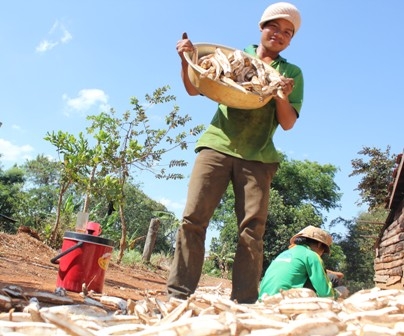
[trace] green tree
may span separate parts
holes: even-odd
[[[386,151],[373,147],[362,147],[364,148],[357,153],[368,158],[357,158],[352,160],[351,162],[353,169],[352,173],[348,176],[362,176],[357,188],[354,190],[358,190],[361,198],[358,202],[359,205],[366,204],[368,205],[370,211],[380,206],[384,206],[385,200],[388,193],[388,186],[392,179],[392,174],[395,163],[395,156],[390,154],[390,146],[387,146]]]
[[[182,174],[171,172],[173,168],[186,166],[186,162],[182,160],[171,160],[168,165],[169,170],[161,163],[164,155],[176,148],[187,149],[189,137],[196,136],[203,130],[203,126],[197,126],[186,131],[179,131],[175,136],[170,135],[174,129],[183,128],[192,120],[188,115],[183,116],[179,115],[179,109],[176,105],[165,117],[165,128],[152,128],[147,112],[151,107],[175,101],[175,97],[167,93],[169,86],[154,90],[153,95],[145,95],[146,106],[135,97],[131,99],[132,110],[119,115],[113,108],[108,113],[104,112],[98,115],[88,117],[92,124],[87,129],[87,133],[93,136],[95,145],[91,146],[80,132],[78,140],[72,135],[63,132],[48,134],[46,139],[56,146],[59,152],[63,154],[63,169],[60,190],[64,193],[71,184],[77,185],[77,190],[84,188],[85,199],[84,206],[86,210],[90,201],[90,196],[102,192],[108,201],[117,211],[121,225],[120,253],[117,261],[120,262],[126,245],[127,233],[127,228],[124,208],[127,204],[125,198],[125,186],[131,173],[135,170],[146,170],[154,174],[156,178],[177,179],[183,178]],[[62,193],[60,194],[58,208],[60,210]]]
[[[7,232],[15,232],[18,224],[20,215],[18,212],[18,207],[20,202],[23,197],[23,191],[22,189],[25,179],[23,170],[22,170],[16,166],[14,166],[4,171],[0,169],[0,214],[13,219],[17,221],[17,223],[8,220],[0,221],[1,228]]]
[[[357,204],[362,205],[366,204],[368,208],[366,212],[362,212],[358,217],[348,220],[342,218],[338,218],[333,221],[331,225],[342,224],[346,227],[348,231],[346,237],[340,237],[338,242],[342,249],[346,257],[346,277],[351,293],[364,288],[370,288],[374,286],[374,271],[375,243],[380,233],[381,228],[387,217],[388,211],[385,207],[385,202],[388,192],[388,186],[392,179],[393,170],[395,165],[395,156],[390,154],[390,146],[387,146],[386,150],[382,150],[377,148],[364,147],[357,153],[364,157],[351,160],[353,171],[349,176],[361,176],[361,180],[355,190],[359,190],[360,198]]]
[[[361,213],[358,217],[351,220],[346,220],[339,218],[333,221],[333,225],[338,224],[344,224],[348,231],[345,237],[338,241],[338,244],[342,249],[346,257],[346,262],[345,277],[347,280],[347,285],[352,294],[359,290],[374,287],[374,270],[375,244],[380,232],[381,226],[385,219],[387,214],[386,210],[381,208],[370,213]]]
[[[340,207],[339,202],[341,198],[341,194],[337,185],[334,180],[336,174],[338,170],[334,165],[328,164],[321,164],[307,160],[302,161],[296,160],[289,160],[286,155],[280,153],[282,157],[280,167],[273,180],[271,188],[277,190],[285,205],[294,206],[299,206],[303,204],[309,204],[314,207],[317,214],[322,217],[323,212]]]
[[[26,178],[24,188],[26,194],[20,205],[20,211],[21,215],[20,220],[21,224],[28,226],[33,228],[41,233],[48,230],[45,228],[54,221],[57,203],[58,188],[58,184],[60,176],[60,163],[52,160],[42,154],[31,160],[28,160],[20,167],[24,170]]]
[[[86,186],[89,173],[89,169],[88,164],[91,160],[91,151],[87,140],[81,131],[77,137],[67,132],[59,131],[57,132],[47,133],[44,139],[54,145],[57,149],[60,159],[58,163],[59,167],[58,196],[55,219],[55,223],[50,236],[50,242],[52,245],[56,244],[61,232],[61,223],[62,211],[64,203],[64,199],[65,195],[70,188],[74,187],[78,190],[82,190],[84,185]]]
[[[166,227],[170,221],[166,216],[159,214],[167,214],[169,213],[164,205],[151,199],[137,186],[129,181],[125,186],[124,192],[125,194],[125,201],[124,214],[127,227],[127,236],[128,246],[131,248],[137,248],[140,252],[143,248],[150,221],[153,217],[160,217],[161,223],[156,242],[155,249],[159,251],[165,251],[169,250],[169,242],[166,240],[165,235]],[[119,216],[115,216],[115,220],[111,222],[108,222],[110,216],[105,216],[103,221],[104,233],[116,241],[119,241],[121,237],[121,223]]]

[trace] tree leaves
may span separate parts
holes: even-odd
[[[365,147],[357,153],[369,158],[356,158],[351,161],[353,172],[348,176],[362,176],[357,188],[354,190],[358,190],[361,198],[357,203],[360,205],[367,204],[369,208],[369,211],[378,207],[384,205],[388,190],[387,188],[392,179],[392,174],[395,163],[395,156],[390,154],[390,146],[387,146],[386,151],[373,147]]]

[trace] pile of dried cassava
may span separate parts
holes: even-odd
[[[229,293],[218,288],[201,287],[188,301],[174,300],[163,302],[150,296],[143,300],[135,302],[115,297],[104,296],[91,293],[82,294],[83,304],[72,304],[67,297],[50,294],[38,293],[37,298],[31,297],[25,306],[13,307],[14,296],[18,294],[18,288],[9,286],[1,291],[0,304],[0,335],[38,335],[42,336],[53,335],[99,336],[122,335],[151,336],[190,335],[194,336],[223,335],[243,336],[248,335],[295,335],[342,335],[346,336],[387,335],[404,335],[404,290],[383,290],[376,288],[360,291],[341,301],[316,297],[313,291],[305,289],[298,289],[286,291],[271,297],[264,297],[262,301],[254,304],[237,304],[229,299]],[[41,300],[56,304],[51,307],[41,307]],[[18,307],[21,313],[13,310]]]
[[[198,58],[197,49],[193,58],[194,63],[201,67],[200,76],[209,78],[213,80],[220,81],[245,93],[252,92],[261,96],[278,95],[282,97],[282,84],[291,81],[293,84],[293,79],[283,77],[274,69],[257,58],[249,56],[240,50],[235,50],[227,55],[217,46],[214,53],[207,54]]]

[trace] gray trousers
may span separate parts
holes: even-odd
[[[210,149],[203,149],[198,153],[190,179],[186,204],[183,214],[182,222],[178,231],[174,257],[167,283],[167,290],[170,297],[185,299],[195,291],[201,275],[204,260],[206,231],[211,217],[230,181],[232,181],[235,195],[235,210],[238,226],[238,242],[233,267],[232,290],[231,299],[236,300],[240,303],[254,303],[258,297],[258,289],[262,271],[263,255],[263,238],[267,216],[270,185],[278,167],[278,163],[263,163],[255,161],[249,161],[226,155]]]

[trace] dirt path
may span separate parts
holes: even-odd
[[[39,291],[45,291],[53,293],[56,288],[56,282],[58,275],[58,265],[53,264],[49,261],[56,256],[57,252],[38,240],[25,233],[19,233],[15,235],[9,235],[4,233],[0,233],[0,289],[8,285],[14,285],[22,287],[24,291],[28,292]],[[133,267],[128,267],[117,264],[111,261],[105,275],[105,280],[103,290],[104,294],[119,297],[124,299],[141,300],[147,295],[166,300],[165,289],[166,278],[168,271],[164,269],[153,267],[148,268],[144,265],[137,265]],[[220,284],[224,288],[231,288],[231,282],[227,280],[203,276],[200,282],[200,286],[216,286]],[[68,292],[68,296],[76,300],[79,298],[77,293]]]

